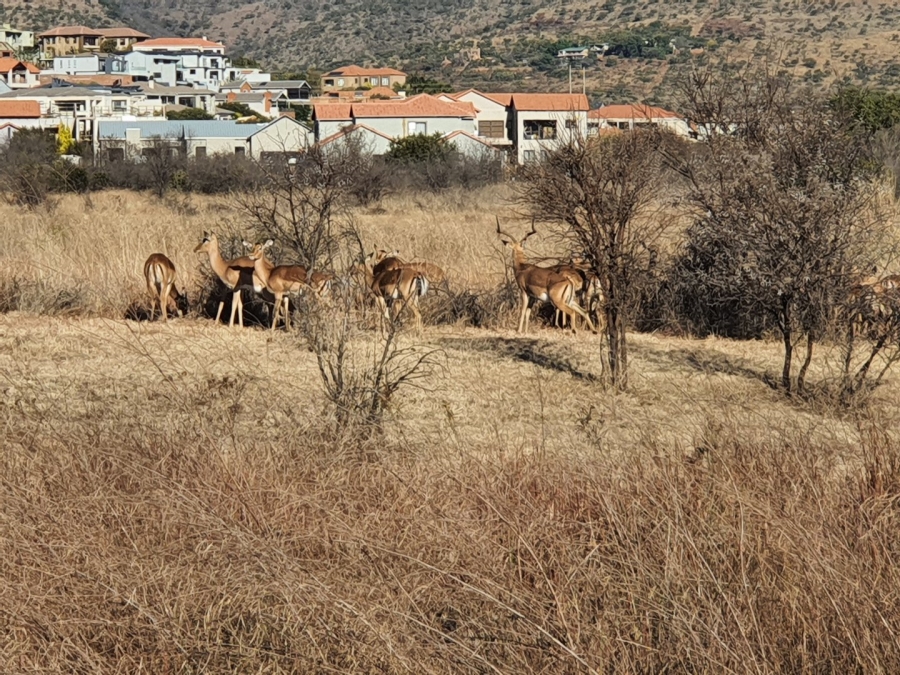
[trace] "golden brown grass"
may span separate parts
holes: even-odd
[[[90,301],[88,316],[0,313],[0,477],[0,672],[586,673],[591,672],[896,672],[900,666],[897,528],[900,470],[895,381],[889,383],[867,409],[844,414],[785,400],[762,381],[780,365],[778,345],[633,335],[632,390],[615,397],[597,387],[597,337],[536,330],[530,335],[448,326],[427,328],[423,343],[446,351],[445,370],[393,399],[382,436],[361,440],[333,433],[312,355],[292,333],[229,329],[198,318],[151,324],[121,320],[128,295],[141,293],[140,264],[154,249],[169,252],[192,287],[199,263],[190,251],[202,229],[238,227],[236,216],[213,202],[199,202],[195,215],[182,215],[141,197],[98,195],[86,222],[79,199],[65,199],[55,214],[2,213],[10,227],[0,257],[31,262],[19,271],[77,282]],[[388,200],[383,212],[358,214],[368,244],[392,246],[443,265],[474,286],[481,265],[503,274],[490,252],[496,195],[486,191],[466,205],[440,198]],[[828,377],[830,360],[822,359],[816,377]]]

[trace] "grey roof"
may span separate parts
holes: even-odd
[[[139,129],[142,138],[158,137],[219,138],[247,138],[258,130],[263,125],[253,124],[241,124],[231,121],[201,120],[178,121],[158,121],[98,121],[98,138],[104,138],[125,139],[127,129]]]
[[[257,89],[271,89],[294,88],[308,87],[310,86],[307,81],[301,80],[274,80],[269,82],[257,83],[251,83],[252,88]]]
[[[120,92],[112,92],[107,88],[71,87],[64,86],[60,87],[51,87],[47,86],[24,89],[18,89],[8,93],[0,95],[0,98],[9,99],[14,98],[31,99],[36,97],[49,98],[60,98],[75,97],[79,98],[100,96],[125,95],[131,95],[133,92],[124,91]]]
[[[151,96],[156,95],[212,95],[216,93],[210,90],[197,88],[186,86],[167,86],[154,83],[154,86],[149,86],[145,83],[138,83],[141,93]]]

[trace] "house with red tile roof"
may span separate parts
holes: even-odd
[[[3,81],[11,89],[30,88],[40,86],[39,77],[41,70],[32,64],[21,61],[15,58],[5,57],[0,57],[0,81]]]
[[[163,51],[168,52],[198,52],[206,54],[212,54],[225,55],[225,47],[222,43],[209,40],[204,36],[199,38],[193,37],[184,38],[180,37],[165,37],[148,39],[138,43],[133,47],[134,51],[147,52]]]
[[[60,26],[38,34],[38,44],[43,62],[51,62],[55,56],[81,53],[89,51],[99,51],[101,42],[103,38],[102,34],[91,28],[80,25],[74,26]]]
[[[604,130],[615,129],[625,131],[643,127],[657,127],[664,128],[680,136],[692,138],[693,134],[689,121],[676,113],[662,108],[643,104],[626,104],[622,105],[611,105],[592,110],[588,114],[588,131],[589,135],[601,134]]]
[[[322,80],[322,86],[323,92],[350,90],[379,87],[386,87],[393,90],[395,85],[402,86],[406,84],[407,75],[403,72],[392,68],[370,68],[351,65],[335,69],[323,75]]]
[[[121,26],[122,27],[102,28],[96,30],[102,37],[101,44],[105,43],[109,46],[103,48],[119,52],[127,50],[137,43],[149,40],[151,36],[136,30],[129,27]]]
[[[509,106],[512,94],[494,94],[484,93],[474,89],[470,89],[465,91],[456,93],[439,95],[439,99],[455,102],[471,103],[476,110],[477,136],[487,142],[497,146],[513,146],[513,140],[510,134],[510,125]]]
[[[315,126],[317,139],[325,139],[340,131],[343,126],[362,125],[394,139],[416,134],[429,134],[439,133],[444,136],[455,131],[464,131],[471,134],[476,132],[474,107],[469,103],[443,101],[428,94],[420,94],[409,98],[398,100],[375,100],[331,103],[314,103],[312,116]]]

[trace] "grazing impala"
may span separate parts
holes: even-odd
[[[373,273],[376,277],[380,272],[390,269],[398,269],[402,267],[410,268],[423,274],[428,280],[430,285],[438,285],[443,283],[445,279],[445,274],[442,268],[429,262],[406,262],[399,258],[399,250],[389,253],[383,250],[379,250],[374,253],[375,265],[373,269]]]
[[[388,307],[389,302],[393,308],[395,302],[401,302],[394,314],[398,317],[405,307],[409,306],[415,317],[416,334],[422,335],[422,320],[417,300],[426,294],[429,288],[429,281],[420,271],[406,267],[395,267],[391,265],[377,267],[389,259],[385,258],[373,267],[369,265],[378,254],[369,254],[363,263],[357,265],[357,270],[364,275],[366,287],[372,291],[382,315],[381,329],[383,330],[391,318]]]
[[[153,320],[156,304],[159,304],[163,323],[167,322],[168,306],[170,301],[174,303],[178,316],[183,317],[188,305],[186,294],[179,293],[175,284],[176,269],[171,260],[162,253],[154,253],[149,256],[144,265],[144,274],[148,292],[151,296],[150,320]]]
[[[204,233],[203,240],[194,248],[195,253],[208,252],[211,267],[219,278],[233,293],[229,327],[233,327],[236,312],[240,327],[243,327],[243,304],[241,296],[241,290],[259,290],[260,283],[254,280],[253,260],[246,256],[227,261],[221,257],[217,236],[213,233]],[[220,318],[224,303],[220,301],[216,317],[216,323]]]
[[[517,332],[522,333],[527,331],[528,321],[528,307],[529,297],[541,301],[550,301],[560,311],[571,319],[576,315],[581,316],[587,323],[591,330],[596,330],[587,313],[574,301],[575,289],[571,279],[550,269],[530,264],[525,261],[524,245],[528,238],[537,232],[532,221],[532,230],[519,241],[501,230],[499,219],[497,217],[497,233],[503,243],[513,250],[513,266],[516,282],[520,290],[519,304],[521,308]],[[573,333],[575,332],[574,321],[571,321]]]

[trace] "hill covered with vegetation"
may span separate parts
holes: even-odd
[[[560,48],[571,46],[607,46],[584,61],[584,86],[594,102],[639,99],[662,104],[673,103],[676,75],[697,58],[741,62],[767,53],[771,61],[818,86],[846,82],[890,89],[900,84],[900,5],[886,0],[851,0],[816,3],[781,0],[682,0],[537,2],[533,0],[425,0],[414,5],[386,0],[333,2],[329,0],[226,0],[214,4],[206,0],[77,0],[63,6],[49,0],[4,2],[2,20],[41,29],[55,24],[82,22],[94,25],[126,23],[155,34],[200,34],[225,41],[233,54],[251,56],[275,71],[304,72],[354,62],[397,66],[457,87],[475,86],[490,89],[558,90],[568,88],[568,70],[555,56]],[[581,64],[575,65],[574,86],[581,87]]]

